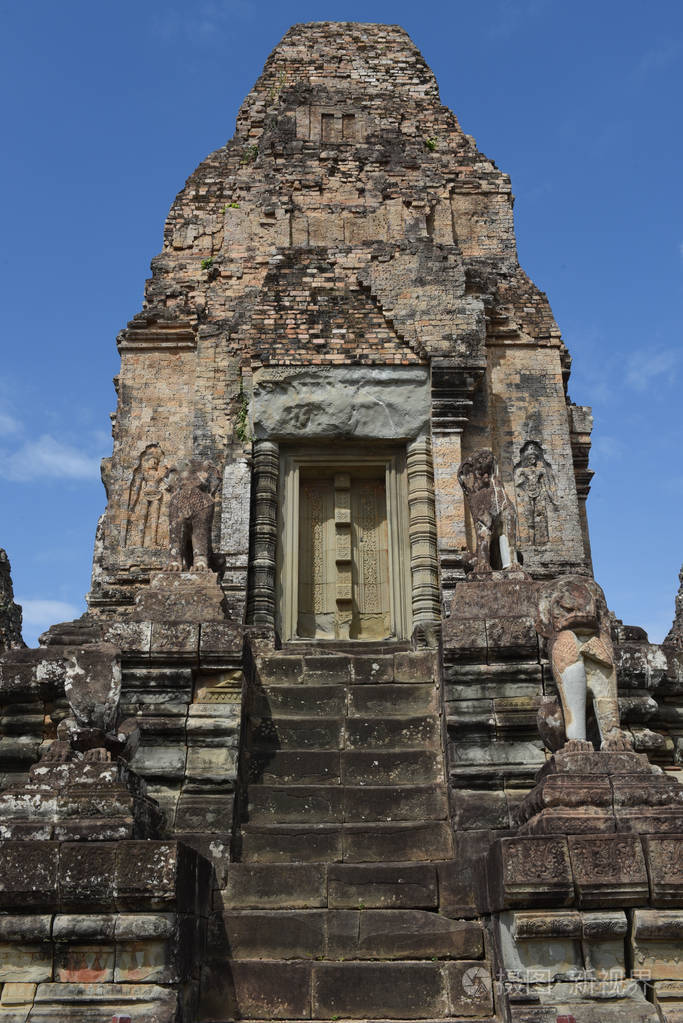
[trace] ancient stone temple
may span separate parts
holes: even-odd
[[[22,649],[14,628],[0,663],[2,789],[0,807],[0,1020],[225,1023],[234,1020],[410,1020],[530,1023],[672,1023],[683,1020],[683,789],[679,781],[683,734],[683,598],[668,643],[659,647],[612,615],[592,571],[586,512],[591,413],[568,397],[570,359],[548,303],[517,263],[510,182],[442,105],[433,75],[404,31],[396,26],[319,23],[294,26],[277,46],[239,113],[234,138],[199,165],[173,203],[140,311],[120,334],[113,454],[102,466],[108,504],[98,526],[88,613],[48,630],[37,649]]]

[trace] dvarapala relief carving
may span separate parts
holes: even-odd
[[[458,476],[474,525],[476,540],[476,549],[474,569],[478,573],[489,573],[494,569],[509,569],[519,567],[516,549],[517,535],[516,510],[508,497],[499,476],[495,457],[491,449],[479,449],[461,463]]]
[[[517,499],[518,519],[518,535],[520,543],[536,546],[545,546],[549,539],[549,527],[548,523],[549,507],[557,507],[555,480],[552,469],[544,454],[542,444],[533,440],[528,440],[521,447],[519,460],[514,467],[514,480]]]
[[[606,601],[602,589],[590,577],[568,576],[542,587],[536,631],[548,640],[548,652],[561,703],[561,715],[555,700],[545,699],[539,711],[539,730],[549,748],[558,749],[564,740],[572,749],[593,749],[592,744],[587,741],[587,709],[590,700],[598,729],[602,749],[629,750],[633,747],[630,737],[621,730],[617,694],[617,678]]]
[[[164,454],[159,444],[151,443],[144,449],[134,470],[129,487],[128,516],[125,529],[124,546],[156,548],[164,547],[168,540],[169,475],[171,471],[164,461]]]

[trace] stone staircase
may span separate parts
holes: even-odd
[[[363,653],[283,653],[257,660],[257,679],[249,694],[245,761],[247,780],[238,862],[231,864],[226,888],[218,893],[203,985],[203,1020],[256,1019],[481,1019],[491,1016],[490,982],[480,923],[454,917],[448,896],[453,867],[439,693],[432,654],[405,650],[369,652],[364,644]]]

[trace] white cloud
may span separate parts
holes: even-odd
[[[12,481],[23,482],[47,478],[78,479],[97,479],[99,472],[99,458],[90,455],[75,446],[57,439],[48,434],[44,434],[36,440],[27,440],[14,451],[0,450],[0,476]]]
[[[80,616],[84,609],[65,601],[44,599],[23,599],[17,596],[16,601],[22,608],[23,614],[23,627],[34,632],[42,632],[53,624],[64,621],[70,621]]]
[[[680,357],[679,350],[661,348],[651,351],[644,350],[640,353],[632,355],[627,361],[626,382],[637,390],[644,392],[657,377],[668,376],[673,380]]]
[[[21,425],[19,421],[7,412],[0,409],[0,436],[17,433],[21,431]]]

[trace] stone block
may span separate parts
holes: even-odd
[[[372,785],[400,785],[409,784],[422,785],[436,782],[441,779],[441,755],[428,750],[374,751],[349,750],[341,754],[342,782],[348,786],[365,784]]]
[[[195,661],[199,659],[199,625],[188,622],[177,621],[173,622],[156,622],[152,622],[150,649],[152,654]]]
[[[82,913],[84,914],[58,914],[53,918],[52,933],[52,938],[63,943],[71,941],[81,942],[114,939],[117,918],[115,914]]]
[[[311,964],[285,961],[274,961],[243,960],[231,962],[227,968],[222,964],[218,967],[204,967],[202,971],[200,1018],[207,1021],[223,1021],[227,1019],[309,1019],[311,1014]]]
[[[486,627],[484,618],[463,618],[451,616],[443,622],[442,630],[444,657],[448,664],[463,662],[477,662],[486,663],[487,657],[487,644]]]
[[[595,836],[583,835],[568,835],[570,858],[579,905],[588,908],[594,907],[617,908],[639,905],[647,902],[649,895],[649,885],[642,844],[639,836],[626,834],[604,835]]]
[[[299,656],[277,655],[278,656],[260,658],[257,663],[257,675],[259,683],[263,686],[291,684],[300,684],[303,680],[303,659]]]
[[[278,685],[272,686],[267,690],[251,688],[249,698],[249,712],[252,717],[281,719],[287,717],[302,718],[320,717],[327,718],[339,718],[344,715],[346,704],[346,689],[341,686]]]
[[[180,832],[200,832],[225,834],[232,821],[234,796],[233,792],[227,793],[213,794],[209,792],[183,792],[179,797],[175,814],[175,831]]]
[[[337,1017],[362,1020],[373,1019],[420,1019],[445,1017],[449,1010],[442,966],[437,963],[397,962],[371,963],[321,963],[312,964],[312,1018],[328,1020]]]
[[[51,914],[8,914],[2,913],[0,917],[0,942],[7,943],[33,943],[41,941],[50,941],[51,935],[53,918]]]
[[[214,622],[204,621],[200,626],[200,633],[199,654],[201,662],[214,663],[217,659],[222,661],[231,656],[241,659],[243,642],[243,630],[238,623],[229,621],[221,622]]]
[[[113,843],[101,842],[83,843],[64,843],[61,847],[59,870],[59,901],[62,908],[74,907],[79,909],[87,907],[88,911],[114,908],[117,888],[116,873],[117,846]]]
[[[368,685],[394,682],[394,659],[392,655],[363,656],[357,654],[352,661],[353,684]]]
[[[36,907],[47,907],[54,903],[57,883],[59,848],[57,843],[45,841],[2,841],[0,845],[0,905],[3,909],[17,907],[25,908]]]
[[[406,683],[421,684],[433,682],[435,677],[435,654],[427,650],[415,651],[398,652],[394,654],[394,678],[396,683]]]
[[[498,938],[504,969],[510,974],[527,979],[533,975],[541,975],[546,983],[566,979],[582,970],[583,962],[581,942],[582,932],[581,914],[575,910],[530,911],[504,912],[497,918]]]
[[[321,656],[313,655],[308,655],[303,658],[306,684],[321,685],[349,685],[352,680],[351,669],[352,659],[345,655],[335,655],[330,654]]]
[[[342,838],[343,846],[343,861],[348,862],[390,862],[394,860],[421,861],[434,861],[448,859],[452,854],[452,842],[450,825],[445,822],[431,821],[354,824],[345,825]]]
[[[683,948],[683,911],[647,910],[638,909],[634,912],[631,941],[634,966],[655,981],[662,980],[683,981],[683,958],[680,953]]]
[[[407,684],[393,685],[368,684],[352,688],[349,693],[349,716],[361,718],[408,716],[408,717],[432,714],[436,711],[436,702],[437,692],[433,684]]]
[[[448,803],[445,785],[419,786],[390,786],[369,786],[347,787],[343,788],[343,818],[345,822],[396,821],[410,820],[421,821],[446,819],[448,812]]]
[[[181,843],[153,841],[132,841],[119,844],[116,851],[116,877],[117,909],[139,910],[142,905],[151,910],[156,909],[166,910],[177,902],[178,912],[195,910],[196,854]]]
[[[330,908],[409,908],[436,909],[438,899],[436,870],[433,864],[422,864],[378,865],[330,864],[328,876],[328,895]]]
[[[455,854],[452,860],[437,864],[439,903],[439,912],[453,919],[464,918],[468,919],[477,916],[476,893],[473,864],[465,857],[461,857],[459,849],[463,835],[455,834]]]
[[[253,823],[279,822],[284,823],[342,823],[344,810],[343,802],[344,790],[338,785],[316,786],[270,786],[263,785],[252,787],[249,794],[249,821]]]
[[[115,949],[113,944],[81,944],[76,943],[65,946],[57,945],[55,951],[55,979],[61,983],[108,983],[114,980]]]
[[[189,781],[231,788],[234,784],[237,772],[237,750],[228,748],[200,747],[189,747],[187,751],[186,777]]]
[[[456,830],[504,829],[510,827],[510,820],[507,800],[504,791],[467,790],[460,789],[453,792],[453,820]]]
[[[226,887],[220,894],[222,904],[227,908],[311,908],[327,906],[327,866],[323,864],[268,864],[234,863],[229,866]]]
[[[300,910],[288,909],[283,911],[253,910],[226,912],[223,917],[227,941],[233,958],[238,959],[306,959],[320,957],[325,953],[326,935],[326,913],[316,909]]]
[[[339,750],[342,744],[342,719],[324,719],[315,717],[308,719],[300,719],[284,718],[280,720],[264,719],[250,721],[248,741],[250,750],[259,751],[276,749],[319,750]]]
[[[370,718],[358,719],[348,718],[345,727],[345,736],[346,748],[364,750],[414,748],[422,749],[433,748],[440,744],[439,719],[431,715],[428,716],[376,719]]]
[[[448,987],[449,1011],[456,1016],[471,1018],[489,1017],[493,1012],[493,985],[490,966],[486,961],[475,960],[469,961],[447,963],[445,967]]]
[[[107,624],[103,630],[103,641],[118,648],[128,656],[134,655],[139,656],[149,655],[151,642],[151,622],[137,621],[116,621]]]
[[[480,923],[465,921],[454,921],[432,912],[412,909],[373,910],[373,909],[329,911],[328,918],[327,958],[340,960],[359,959],[395,959],[402,960],[425,959],[455,959],[477,957],[483,955],[483,939]]]
[[[340,751],[304,751],[279,750],[269,753],[249,753],[249,774],[250,782],[255,782],[283,784],[287,783],[312,785],[321,784],[340,784]]]
[[[37,985],[34,983],[14,983],[10,982],[3,985],[0,1002],[3,1006],[14,1005],[19,1005],[33,1002]]]
[[[243,861],[253,863],[299,862],[304,863],[342,860],[342,835],[341,826],[329,825],[265,825],[249,824],[242,827],[243,839]]]
[[[117,945],[114,974],[114,981],[118,983],[165,984],[178,982],[180,978],[175,959],[166,941],[150,940],[140,940],[136,941],[124,941]]]
[[[3,942],[0,945],[0,983],[36,983],[52,980],[53,972],[53,949],[51,944],[47,942],[26,944],[14,942],[9,943]]]
[[[519,617],[515,615],[510,617],[487,618],[485,623],[488,654],[488,659],[493,662],[499,659],[513,658],[530,660],[538,658],[538,637],[532,617]]]
[[[626,976],[625,938],[628,930],[628,924],[624,911],[611,911],[585,912],[581,914],[582,928],[582,944],[584,960],[587,969],[592,971],[598,980],[620,979]]]
[[[664,908],[683,907],[683,835],[645,835],[643,840],[650,881],[652,905]]]
[[[487,888],[493,911],[509,907],[531,908],[537,906],[570,906],[574,899],[574,887],[567,839],[559,836],[525,836],[499,839],[493,845],[489,855],[487,872],[488,880]],[[482,905],[485,905],[486,892],[482,892]]]
[[[181,746],[141,745],[135,754],[131,762],[131,769],[146,778],[181,779],[185,776],[186,758],[186,750]]]

